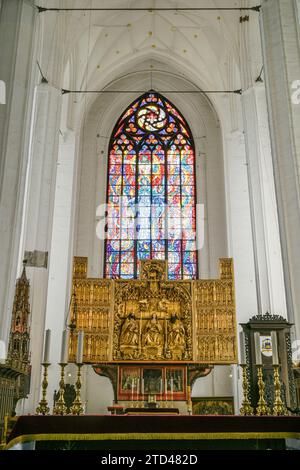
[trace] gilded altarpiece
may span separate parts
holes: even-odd
[[[216,280],[205,280],[193,281],[195,306],[194,310],[195,332],[195,360],[198,362],[203,362],[211,364],[231,364],[237,362],[236,321],[235,298],[234,284],[233,259],[220,259],[220,279]]]
[[[81,330],[85,331],[84,344],[84,361],[87,363],[98,363],[107,362],[112,356],[112,344],[111,335],[112,329],[113,289],[113,283],[111,280],[99,279],[87,279],[87,258],[76,257],[74,261],[73,272],[72,301],[71,299],[71,314],[69,356],[70,361],[74,361],[76,357],[77,343],[77,332]]]
[[[70,326],[71,330],[69,356],[70,361],[75,361],[77,344],[77,331],[85,330],[84,351],[84,362],[93,364],[152,363],[177,363],[210,365],[219,364],[232,364],[237,362],[236,343],[236,324],[233,261],[229,259],[220,259],[220,278],[215,280],[167,281],[167,264],[163,261],[143,261],[141,267],[141,277],[137,280],[87,279],[87,258],[75,258],[74,262]]]

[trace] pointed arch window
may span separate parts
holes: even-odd
[[[196,201],[195,154],[193,138],[188,124],[173,104],[158,93],[151,91],[140,97],[129,106],[117,123],[112,134],[109,149],[107,193],[107,209],[105,251],[105,276],[111,278],[133,279],[139,277],[139,260],[148,259],[168,260],[168,279],[196,279],[198,274],[196,240]]]

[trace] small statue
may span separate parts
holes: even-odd
[[[168,349],[171,353],[174,360],[175,358],[174,356],[175,354],[177,359],[181,358],[186,348],[186,338],[185,329],[182,321],[178,318],[176,314],[172,314],[170,322],[168,328]]]
[[[143,343],[144,346],[158,347],[162,346],[164,338],[163,337],[163,329],[157,318],[157,314],[153,314],[151,319],[147,322],[144,332]]]
[[[172,314],[171,319],[171,321],[169,325],[168,337],[169,343],[169,347],[176,346],[185,346],[185,330],[184,326],[182,322],[177,316],[176,314]]]
[[[139,325],[133,313],[130,313],[126,319],[125,320],[123,324],[120,336],[120,346],[136,346],[138,345],[139,337]]]

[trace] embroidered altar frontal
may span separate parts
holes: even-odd
[[[93,364],[108,363],[166,362],[204,364],[232,364],[237,362],[236,319],[233,262],[232,258],[219,260],[220,275],[219,279],[203,280],[185,280],[175,281],[167,280],[167,262],[154,260],[142,261],[140,278],[135,280],[119,280],[87,278],[87,258],[76,257],[74,261],[72,291],[69,360],[75,362],[76,355],[78,331],[84,329],[84,362]]]

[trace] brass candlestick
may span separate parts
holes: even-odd
[[[65,390],[65,368],[67,364],[68,363],[60,363],[61,371],[61,376],[59,384],[59,397],[55,405],[53,410],[53,414],[58,415],[63,415],[67,414],[67,408],[65,404],[64,396]]]
[[[81,363],[77,363],[78,373],[77,371],[76,391],[76,395],[75,399],[71,408],[71,413],[74,415],[78,415],[83,414],[84,410],[83,405],[81,399],[81,384],[82,386],[81,379],[81,367],[84,365]]]
[[[285,407],[281,398],[281,384],[279,374],[279,365],[274,365],[274,383],[275,395],[273,411],[273,415],[276,416],[285,415],[286,411]]]
[[[257,369],[258,386],[259,392],[259,399],[256,410],[256,415],[262,416],[263,415],[271,415],[270,410],[265,400],[265,384],[263,380],[262,366],[258,364]]]
[[[241,367],[243,372],[243,381],[242,385],[243,389],[243,398],[242,405],[240,410],[240,414],[243,416],[252,415],[254,414],[253,406],[252,408],[249,398],[249,384],[247,370],[247,364],[240,364]]]
[[[163,400],[161,406],[163,408],[167,408],[168,406],[167,398],[166,393],[163,398]]]
[[[39,405],[36,409],[36,413],[39,414],[44,415],[48,415],[50,411],[46,397],[48,384],[48,367],[52,364],[48,363],[42,363],[44,370],[42,385],[42,398],[40,402],[39,401]]]
[[[187,411],[190,416],[192,413],[192,408],[191,391],[191,386],[187,386]]]

